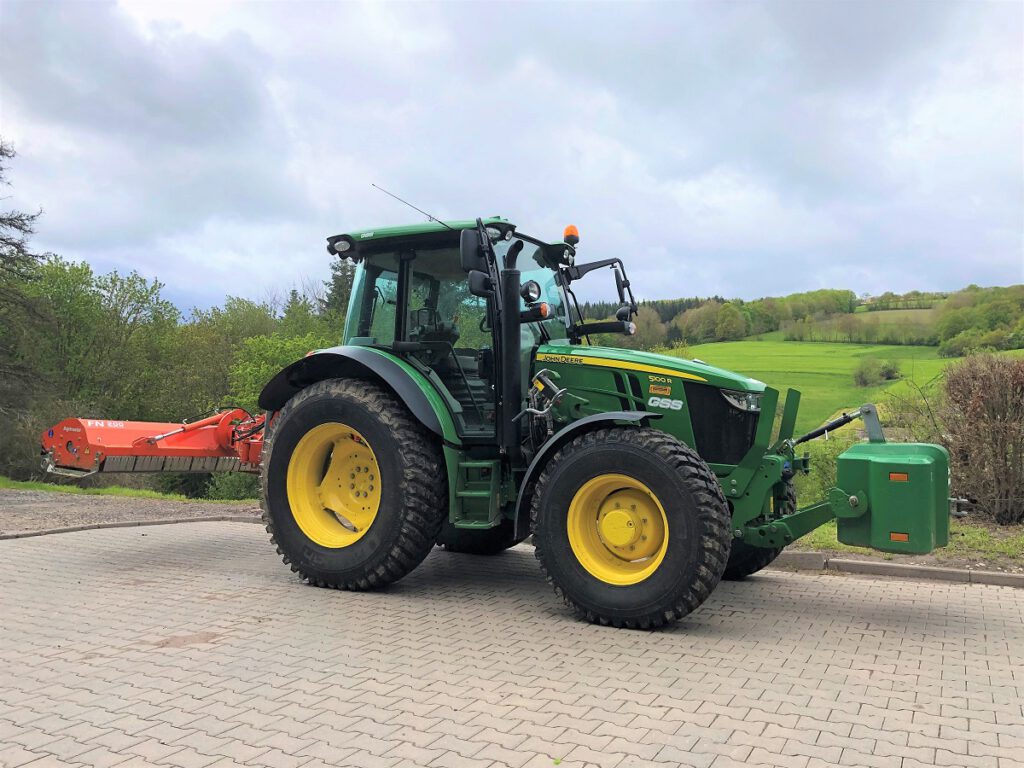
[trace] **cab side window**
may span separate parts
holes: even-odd
[[[397,293],[397,273],[384,271],[377,275],[372,290],[369,324],[370,336],[374,338],[376,344],[390,345],[394,340],[396,321]]]

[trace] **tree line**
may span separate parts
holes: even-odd
[[[864,305],[867,311],[841,315],[805,318],[788,323],[784,328],[784,338],[788,340],[938,346],[939,355],[946,357],[958,357],[974,353],[1024,348],[1024,285],[985,288],[972,285],[960,291],[948,293],[936,304],[934,294],[884,294],[892,298],[882,303],[898,309],[921,309],[892,315],[879,314],[882,310],[875,309],[875,301]],[[925,303],[933,301],[930,306],[907,307],[914,302]]]
[[[816,320],[843,313],[853,313],[858,303],[856,295],[850,290],[822,289],[779,297],[767,297],[749,301],[738,299],[727,300],[719,296],[701,298],[643,301],[639,303],[636,335],[632,337],[600,336],[601,343],[647,349],[662,346],[674,347],[683,345],[736,340],[781,330],[794,321]],[[594,320],[611,318],[618,305],[602,302],[587,302],[582,307],[585,318]]]
[[[136,272],[97,274],[91,266],[33,250],[30,243],[40,213],[0,212],[0,474],[25,479],[38,473],[39,463],[33,449],[43,429],[68,416],[173,421],[199,416],[227,403],[255,411],[259,390],[282,366],[303,356],[308,350],[340,343],[353,273],[351,261],[333,260],[329,280],[260,300],[228,296],[221,306],[184,313],[163,295],[163,285]],[[7,184],[6,169],[15,152],[9,145],[0,141],[0,184]]]
[[[859,299],[852,291],[826,289],[747,301],[716,296],[639,302],[636,336],[601,335],[593,341],[606,345],[647,349],[739,340],[779,331],[785,340],[877,344],[938,346],[941,356],[956,357],[979,352],[1024,348],[1024,285],[985,288],[974,285],[953,293],[929,293],[914,291],[903,294],[888,292],[872,299]],[[613,318],[617,305],[610,302],[585,302],[581,308],[586,319],[599,320]],[[894,314],[882,314],[892,310],[905,310]]]

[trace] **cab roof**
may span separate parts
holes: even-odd
[[[434,233],[439,231],[472,229],[476,227],[476,219],[440,222],[430,221],[405,225],[359,230],[336,236],[341,237],[347,236],[358,242]],[[493,226],[502,230],[515,229],[515,225],[499,215],[482,219],[485,226]]]
[[[413,224],[358,230],[328,237],[328,252],[342,256],[359,256],[364,244],[375,244],[379,247],[387,245],[379,241],[394,241],[398,242],[426,238],[443,241],[447,239],[446,235],[476,227],[476,219],[441,222],[429,221]],[[515,229],[515,225],[501,217],[495,216],[482,219],[485,226],[497,228],[504,232]]]
[[[327,237],[327,251],[333,255],[360,259],[365,256],[398,246],[422,247],[427,244],[436,247],[448,245],[452,236],[461,231],[476,228],[476,219],[440,222],[429,221],[412,224],[359,230]],[[548,243],[520,234],[518,235],[541,247],[549,259],[556,263],[562,262],[571,263],[571,257],[575,252],[574,248],[564,243]],[[516,230],[516,225],[499,215],[481,219],[486,227],[500,230],[503,235]]]

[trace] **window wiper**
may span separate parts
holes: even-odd
[[[564,287],[567,294],[571,297],[579,322],[573,327],[578,328],[582,328],[585,324],[578,300],[571,288],[567,283]],[[586,338],[587,344],[592,345],[589,335],[590,334],[584,333],[582,338]],[[577,335],[577,340],[581,337]]]

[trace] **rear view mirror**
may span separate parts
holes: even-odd
[[[473,269],[468,272],[468,277],[469,291],[471,295],[481,297],[487,297],[493,295],[494,291],[490,278],[486,273],[477,269]]]
[[[460,251],[462,267],[467,273],[475,270],[486,273],[487,267],[481,246],[479,232],[475,229],[466,229],[461,231],[460,244]]]
[[[626,297],[625,294],[625,286],[622,274],[618,267],[614,267],[614,272],[616,287],[620,304],[625,304]]]

